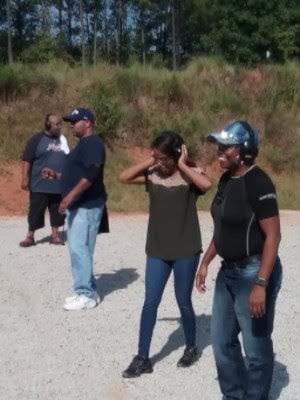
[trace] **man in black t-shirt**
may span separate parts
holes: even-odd
[[[28,232],[25,239],[19,243],[21,247],[29,247],[35,244],[34,234],[36,230],[44,227],[45,212],[48,207],[50,217],[51,233],[50,244],[65,244],[59,235],[59,227],[64,225],[64,216],[58,212],[58,207],[61,200],[61,189],[59,181],[47,180],[42,177],[42,168],[52,168],[61,172],[67,155],[69,151],[67,140],[61,133],[62,119],[58,115],[52,114],[47,114],[45,118],[44,129],[43,131],[34,135],[27,143],[22,158],[22,177],[21,188],[24,190],[29,190]]]

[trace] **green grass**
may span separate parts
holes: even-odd
[[[277,175],[281,207],[297,207],[300,198],[299,187],[295,187],[290,175],[300,173],[300,109],[300,73],[299,64],[291,63],[283,66],[269,65],[250,70],[234,67],[219,59],[201,57],[192,61],[181,70],[174,73],[168,70],[159,62],[146,67],[133,62],[127,67],[114,66],[104,63],[94,67],[72,67],[65,63],[56,61],[46,64],[27,66],[19,63],[11,66],[0,66],[0,101],[1,105],[0,126],[0,162],[19,160],[27,140],[34,133],[42,129],[45,114],[50,112],[65,114],[77,106],[89,107],[95,112],[97,120],[97,132],[101,134],[109,145],[108,164],[106,170],[110,206],[116,210],[147,210],[147,197],[142,188],[120,185],[116,180],[119,170],[131,162],[126,157],[125,149],[134,146],[148,146],[152,139],[164,129],[173,129],[183,136],[192,154],[203,163],[210,163],[215,159],[205,145],[204,140],[208,132],[221,128],[231,120],[245,118],[254,124],[261,133],[261,143],[260,160],[269,167],[271,176]],[[199,200],[199,207],[208,208],[212,196],[212,191]],[[68,132],[68,127],[64,124],[63,133]]]
[[[108,195],[108,207],[110,211],[124,212],[137,211],[148,211],[148,197],[145,191],[144,185],[126,185],[119,182],[118,177],[121,171],[131,165],[133,164],[125,155],[123,151],[119,149],[115,151],[108,150],[107,155],[107,161],[105,173],[105,182]]]

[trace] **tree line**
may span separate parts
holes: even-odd
[[[103,61],[118,64],[124,64],[136,61],[146,64],[165,66],[175,69],[193,57],[200,55],[208,55],[224,59],[234,64],[253,65],[266,62],[277,62],[282,63],[299,57],[299,26],[300,8],[298,0],[110,0],[0,0],[0,63],[24,62],[29,63],[47,62],[54,58],[61,59],[70,63],[95,64]]]

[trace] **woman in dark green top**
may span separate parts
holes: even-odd
[[[145,300],[141,317],[138,354],[123,373],[123,377],[129,378],[152,372],[152,365],[149,359],[149,350],[154,326],[156,321],[157,311],[166,284],[172,270],[174,271],[175,294],[181,315],[186,344],[185,352],[177,364],[180,367],[188,367],[197,359],[197,350],[195,346],[195,316],[191,300],[194,278],[202,247],[199,223],[197,213],[196,204],[197,198],[211,187],[211,183],[202,170],[189,162],[187,150],[181,137],[174,132],[166,131],[153,141],[151,155],[147,160],[127,169],[120,174],[120,181],[124,183],[145,184],[150,198],[149,220],[146,247],[147,260],[146,265],[145,288]]]

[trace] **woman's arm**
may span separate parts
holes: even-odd
[[[146,160],[133,166],[128,168],[121,172],[119,176],[119,180],[121,183],[130,184],[141,184],[145,183],[145,179],[144,172],[153,165],[155,161],[153,157],[151,157]]]
[[[205,192],[211,188],[212,184],[210,180],[206,175],[207,174],[197,172],[194,168],[189,167],[187,163],[188,159],[188,154],[187,149],[185,145],[182,145],[181,154],[181,155],[178,161],[178,167],[193,183],[198,188],[203,192]]]
[[[207,274],[208,268],[208,266],[217,254],[217,253],[213,239],[212,239],[203,257],[198,269],[195,280],[196,280],[196,287],[199,292],[204,293],[206,290],[205,282]]]
[[[278,253],[278,249],[281,237],[280,232],[280,221],[278,216],[267,218],[259,221],[260,228],[261,228],[265,236],[265,240],[264,244],[263,249],[260,267],[256,277],[263,278],[267,282],[270,276]],[[266,298],[266,287],[254,284],[251,292],[249,298],[249,305],[250,315],[253,317],[260,317],[264,315],[266,310],[266,306],[265,302]]]

